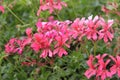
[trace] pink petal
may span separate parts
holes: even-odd
[[[106,76],[106,73],[102,73],[101,78],[101,80],[105,80]]]
[[[37,16],[39,16],[41,11],[40,6],[39,9],[37,12]]]
[[[110,55],[109,57],[116,63],[117,63],[117,61],[114,57]]]
[[[95,22],[100,18],[97,16],[95,16],[93,20],[93,22]]]
[[[111,27],[114,21],[112,20],[108,20],[108,27]]]
[[[27,36],[30,37],[31,37],[32,33],[32,28],[27,28],[26,31]]]
[[[105,67],[106,66],[109,64],[110,60],[109,58],[105,63]]]
[[[65,55],[69,54],[62,48],[59,50],[58,56],[61,57],[62,57],[63,53]]]
[[[99,33],[99,40],[101,40],[104,36],[104,34],[103,33]]]
[[[42,58],[46,58],[47,56],[47,51],[45,50],[43,50],[40,56]]]
[[[117,60],[117,61],[120,65],[120,56],[116,56]]]
[[[118,72],[118,76],[120,79],[120,69],[116,72]]]
[[[70,45],[69,45],[65,43],[64,45],[68,48],[70,48]]]
[[[116,65],[113,65],[110,69],[111,75],[112,75],[116,74],[117,70],[117,69]]]
[[[0,10],[3,14],[4,12],[4,7],[2,6],[0,6]]]
[[[59,48],[56,48],[53,52],[54,55],[58,53],[59,52]]]
[[[108,41],[108,39],[106,35],[104,37],[104,42],[107,43]]]
[[[95,33],[93,33],[93,40],[97,40],[97,34]]]
[[[52,51],[50,49],[49,51],[49,57],[52,57],[53,55]]]
[[[32,43],[31,46],[33,49],[34,50],[37,52],[38,52],[40,48],[39,44],[35,43]]]
[[[92,39],[91,38],[91,34],[90,32],[87,36],[88,40]]]
[[[18,48],[18,54],[21,55],[23,51],[24,50],[20,48],[19,50]]]
[[[90,55],[89,57],[89,61],[88,59],[87,63],[90,68],[94,68],[94,65],[92,64],[94,60],[94,59],[93,55]]]
[[[106,33],[108,37],[110,40],[111,42],[113,37],[113,36],[114,35],[109,32]]]
[[[42,23],[39,19],[38,22],[36,24],[37,28],[41,28],[42,27]]]
[[[96,74],[96,71],[92,69],[88,69],[84,74],[89,80],[90,78],[91,77]]]
[[[67,4],[63,2],[61,2],[62,5],[66,7],[67,7]]]
[[[105,57],[109,54],[106,53],[105,52],[102,56],[103,59]]]
[[[107,77],[110,77],[111,79],[112,75],[111,72],[107,71],[106,72]]]

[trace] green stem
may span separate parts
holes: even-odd
[[[88,55],[89,57],[90,54],[87,48],[85,47],[86,51],[86,52]],[[87,38],[85,38],[85,46],[89,43],[86,42],[88,42]]]
[[[90,54],[86,46],[88,41],[87,41],[86,37],[83,43],[81,42],[80,50],[82,54],[82,51],[85,51],[88,57]]]
[[[58,14],[56,14],[59,20],[62,20]]]
[[[70,4],[71,2],[72,9],[75,16],[76,18],[77,16],[77,14],[76,14],[73,2],[71,0]]]
[[[81,54],[83,50],[84,52],[84,49],[88,57],[90,55],[86,47],[85,48],[86,44],[81,44],[80,50]]]
[[[58,11],[55,10],[54,12],[55,14],[58,18],[58,19],[62,21],[62,20],[58,14]]]
[[[19,21],[23,24],[25,24],[13,11],[8,7],[6,7],[11,14]]]
[[[97,41],[93,41],[94,49],[94,56],[96,56],[96,52],[97,46]]]

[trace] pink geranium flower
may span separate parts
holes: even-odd
[[[57,20],[52,20],[54,19],[50,20],[49,22],[41,22],[39,19],[37,23],[36,23],[38,34],[37,32],[34,36],[34,40],[31,46],[33,49],[34,50],[37,52],[40,50],[42,50],[42,52],[40,56],[40,57],[44,58],[48,56],[51,57],[57,54],[59,57],[63,57],[61,56],[69,54],[67,52],[63,47],[66,46],[68,48],[70,47],[69,44],[66,43],[69,41],[70,37],[72,34],[72,33],[68,25],[72,22],[68,20],[63,22],[61,20],[61,22]],[[51,44],[54,48],[52,51],[51,48]],[[41,43],[43,44],[45,45],[41,45]],[[42,46],[46,45],[45,47]],[[47,45],[48,43],[50,45]],[[39,40],[36,39],[38,38]],[[37,33],[37,37],[36,35]],[[40,37],[41,35],[41,39]],[[52,52],[53,50],[53,54]],[[41,42],[42,41],[44,42]]]
[[[116,58],[115,58],[112,56],[109,57],[114,61],[115,65],[114,63],[113,65],[110,69],[112,75],[116,74],[116,72],[119,78],[120,76],[120,56],[116,56]]]
[[[73,23],[72,22],[71,26],[73,30],[73,37],[75,38],[79,37],[78,38],[80,41],[84,35],[85,37],[85,18],[82,18],[81,21],[78,17],[77,19],[75,19]]]
[[[45,46],[42,48],[42,52],[40,56],[40,57],[45,58],[48,56],[51,57],[53,57],[54,54],[53,53],[50,46],[51,46],[52,40],[47,41],[49,40],[45,40],[45,44],[44,42]]]
[[[89,69],[84,73],[87,78],[90,79],[90,77],[94,76],[96,73],[96,69],[97,65],[94,65],[93,62],[95,58],[94,58],[92,54],[91,56],[90,54],[89,59],[87,62],[88,67],[89,65]]]
[[[103,29],[99,31],[99,39],[103,39],[105,43],[109,41],[108,40],[112,41],[113,37],[114,39],[113,31],[111,27],[113,23],[113,20],[108,20],[107,24],[103,18],[101,18],[101,22],[100,22],[103,28]]]
[[[41,46],[45,43],[44,40],[44,36],[45,35],[36,33],[33,35],[33,39],[34,38],[32,43],[31,46],[33,49],[34,50],[37,52],[44,46]]]
[[[99,55],[95,57],[98,59],[98,63],[99,65],[97,71],[96,78],[101,77],[101,80],[104,80],[109,77],[111,78],[112,76],[108,69],[106,69],[106,68],[110,61],[110,59],[107,59],[105,63],[104,60],[104,59],[107,55],[108,54],[104,54],[101,56]]]
[[[5,46],[5,52],[10,54],[11,53],[15,53],[14,47],[15,49],[14,43],[16,39],[14,38],[10,39],[9,41]]]
[[[37,33],[35,34],[34,35],[34,40],[31,45],[31,47],[32,47],[34,51],[38,52],[38,51],[42,50],[42,54],[41,52],[40,57],[45,58],[48,56],[51,57],[53,56],[53,54],[50,48],[50,47],[52,40],[50,40],[42,34]]]
[[[70,47],[66,42],[68,41],[68,37],[64,34],[60,34],[59,36],[56,36],[55,41],[56,39],[57,43],[55,46],[56,50],[55,48],[53,53],[56,54],[58,54],[59,57],[62,57],[63,54],[66,55],[68,54],[64,48],[63,47],[65,46],[69,48]]]
[[[10,39],[8,43],[5,45],[5,49],[6,53],[10,55],[17,52],[17,53],[21,55],[23,51],[25,46],[28,44],[29,44],[27,40],[26,39],[20,40],[15,38],[11,38],[13,39]]]
[[[0,10],[3,14],[4,12],[4,7],[2,6],[0,6]]]
[[[110,59],[106,59],[105,61],[105,57],[108,55],[106,53],[101,56],[100,54],[95,57],[95,59],[91,54],[89,57],[89,61],[88,59],[87,63],[89,67],[89,69],[85,72],[85,76],[89,79],[93,76],[95,75],[97,77],[94,79],[99,80],[104,80],[109,77],[110,79],[112,76],[112,75],[110,71],[109,72],[109,68],[108,70],[107,67],[111,60]],[[95,60],[96,58],[97,60],[98,61]],[[96,62],[95,63],[95,61],[96,61]],[[93,63],[94,63],[94,64],[93,65]]]
[[[55,47],[60,47],[65,45],[65,46],[69,48],[70,46],[65,42],[68,41],[68,36],[64,35],[66,34],[62,34],[60,35],[55,37],[56,42],[57,40],[57,45],[56,43]]]
[[[87,26],[86,33],[87,39],[92,40],[90,39],[95,40],[99,39],[98,38],[98,33],[99,33],[97,29],[97,27],[98,29],[100,25],[99,18],[100,17],[96,16],[95,17],[92,21],[92,16],[88,17],[88,20],[85,21],[87,22],[85,22]]]

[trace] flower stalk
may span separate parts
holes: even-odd
[[[6,6],[6,7],[11,14],[19,21],[24,25],[25,23],[13,12],[10,8]]]

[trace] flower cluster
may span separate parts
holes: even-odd
[[[88,64],[89,68],[85,73],[85,75],[88,79],[92,77],[92,76],[96,76],[96,79],[99,80],[100,79],[101,80],[105,80],[107,78],[112,78],[112,75],[113,77],[116,73],[117,74],[119,78],[120,76],[120,56],[116,55],[118,56],[114,57],[105,53],[106,54],[100,55],[100,54],[94,57],[95,56],[91,55],[89,56],[89,60],[87,62],[87,66]],[[113,64],[110,64],[111,63]]]
[[[5,46],[5,51],[9,54],[19,52],[17,53],[22,54],[24,47],[29,44],[32,49],[36,52],[41,52],[40,57],[45,58],[48,56],[49,57],[53,57],[55,55],[59,55],[57,56],[61,57],[68,54],[65,48],[70,48],[70,45],[74,39],[79,40],[81,40],[86,36],[88,40],[94,40],[94,41],[103,39],[105,41],[103,42],[108,42],[108,40],[112,41],[113,37],[113,34],[111,26],[112,26],[113,22],[113,20],[108,20],[108,22],[105,22],[105,20],[103,18],[96,16],[92,20],[92,16],[88,17],[88,19],[83,18],[81,19],[78,18],[73,21],[73,22],[68,20],[64,21],[53,20],[53,19],[47,22],[43,22],[39,20],[38,21],[36,24],[37,28],[37,33],[36,31],[33,35],[31,27],[26,29],[27,38],[22,39],[24,40],[19,40],[15,38],[10,40]]]
[[[31,46],[33,49],[34,50],[37,52],[42,49],[42,53],[41,53],[40,57],[43,57],[44,58],[48,56],[51,57],[55,55],[56,54],[58,54],[59,57],[62,57],[63,54],[66,55],[68,54],[64,48],[63,47],[65,46],[69,48],[69,44],[66,43],[70,40],[71,32],[68,26],[70,22],[69,21],[67,22],[68,21],[62,22],[58,21],[42,22],[38,21],[36,24],[37,26],[37,30],[38,32],[33,35],[33,41],[31,45]],[[53,48],[54,50],[51,49]]]
[[[114,36],[113,35],[113,31],[111,27],[113,23],[113,20],[108,20],[108,22],[104,22],[106,21],[101,17],[95,16],[92,20],[92,16],[89,16],[88,19],[85,20],[85,18],[82,18],[81,20],[78,18],[75,20],[71,26],[73,29],[73,34],[74,32],[73,36],[74,38],[78,37],[80,41],[84,35],[85,36],[86,36],[88,40],[94,40],[94,41],[103,39],[105,41],[103,42],[108,42],[109,39],[111,42]]]
[[[44,58],[48,57],[46,56],[52,57],[57,54],[60,57],[64,56],[62,55],[66,55],[68,54],[66,50],[64,49],[65,45],[68,49],[70,47],[68,43],[70,39],[71,33],[71,31],[68,25],[70,24],[70,21],[61,22],[56,20],[54,21],[44,22],[38,21],[36,24],[37,28],[37,32],[33,34],[32,35],[32,30],[31,28],[27,28],[26,30],[27,38],[23,39],[24,40],[10,39],[10,40],[5,46],[5,52],[9,54],[18,52],[19,54],[21,54],[21,52],[22,52],[24,47],[28,44],[30,44],[30,47],[36,52],[42,51],[41,52],[40,57]],[[19,52],[18,51],[18,49],[22,50]]]
[[[15,38],[11,38],[13,39],[10,39],[8,43],[5,45],[5,49],[6,53],[10,55],[14,53],[22,54],[23,51],[26,45],[28,45],[30,41],[28,39],[24,39],[22,40]]]
[[[40,6],[38,11],[37,12],[37,16],[39,16],[40,12],[43,11],[49,10],[49,12],[50,14],[54,12],[55,10],[59,10],[59,12],[62,8],[62,6],[68,7],[67,6],[67,4],[66,3],[61,1],[62,0],[40,0]]]
[[[16,38],[11,38],[7,44],[5,46],[5,50],[6,54],[11,55],[18,53],[20,55],[24,55],[23,52],[25,51],[26,45],[28,49],[30,49],[36,53],[41,53],[39,54],[34,54],[42,58],[50,57],[51,58],[57,55],[57,56],[61,57],[68,54],[67,49],[71,47],[72,42],[74,42],[74,40],[81,41],[85,39],[85,38],[91,41],[103,40],[106,43],[114,38],[113,30],[111,26],[112,26],[114,21],[112,20],[108,20],[107,22],[100,16],[95,16],[93,19],[93,16],[89,16],[88,18],[77,18],[73,21],[68,20],[64,21],[62,21],[54,20],[53,17],[50,17],[48,21],[49,22],[43,22],[42,19],[39,19],[36,23],[36,28],[37,30],[33,32],[32,29],[33,28],[27,28],[26,31],[26,37],[21,37],[20,39]],[[89,80],[92,76],[95,76],[96,80],[104,80],[107,78],[112,78],[112,76],[117,75],[120,79],[120,56],[113,57],[112,55],[109,55],[105,53],[102,55],[100,55],[100,54],[96,56],[90,55],[88,60],[87,63],[88,67],[89,67],[84,74]],[[61,10],[63,6],[67,8],[67,4],[64,2],[60,0],[40,0],[40,4],[39,8],[37,12],[37,16],[39,16],[42,11],[49,11],[50,14],[54,13],[57,14],[57,12]],[[54,60],[40,62],[33,58],[26,56],[22,56],[26,58],[24,62],[22,62],[22,65],[30,66],[34,65],[43,66],[48,65],[52,65],[54,61]],[[120,16],[120,12],[118,11],[115,12],[106,8],[104,5],[102,8],[102,11],[106,12],[107,14],[111,12],[112,12]],[[116,3],[109,4],[115,8],[113,9],[117,9],[118,7]],[[4,12],[4,7],[2,6],[0,6],[0,10],[3,14]]]

